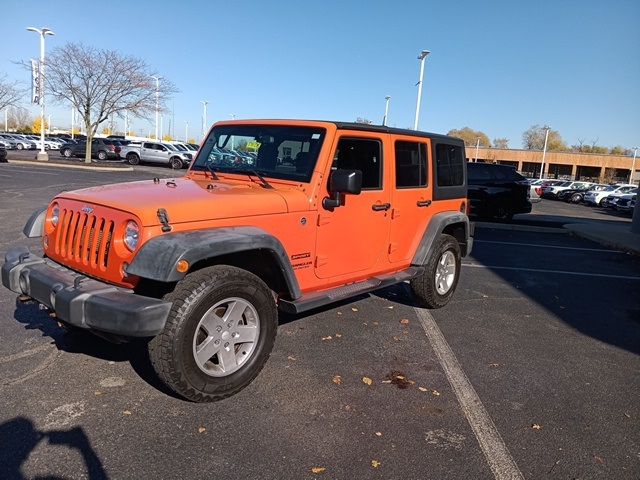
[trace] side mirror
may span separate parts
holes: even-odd
[[[337,169],[332,172],[329,181],[329,189],[330,197],[323,198],[323,207],[328,210],[332,210],[337,207],[344,205],[345,201],[345,194],[352,194],[356,195],[361,193],[362,185],[362,173],[360,170],[342,169]]]

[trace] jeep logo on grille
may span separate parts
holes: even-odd
[[[83,213],[90,214],[94,211],[94,208],[89,206],[84,206],[81,210]]]

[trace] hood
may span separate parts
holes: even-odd
[[[221,181],[203,181],[187,178],[173,179],[162,179],[157,183],[153,180],[114,184],[61,193],[57,198],[65,198],[87,203],[88,205],[97,204],[131,213],[139,218],[143,226],[158,225],[157,209],[164,208],[167,212],[171,224],[228,218],[276,214],[309,208],[308,198],[301,192],[289,187],[282,188],[266,189],[253,182]]]

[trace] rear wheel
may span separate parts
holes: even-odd
[[[20,150],[21,150],[25,147],[20,143],[17,144],[17,149]]]
[[[570,198],[570,203],[578,203],[581,201],[582,197],[580,194],[573,194]]]
[[[460,246],[455,238],[446,234],[442,234],[435,243],[422,275],[411,280],[411,288],[420,301],[428,307],[433,309],[443,307],[448,303],[454,292],[458,282],[461,263],[461,257]]]
[[[170,161],[170,165],[172,169],[181,169],[183,166],[183,164],[181,159],[177,157],[173,157]]]
[[[72,151],[70,148],[66,148],[61,151],[61,152],[64,157],[69,158],[72,156]]]
[[[237,393],[249,384],[259,373],[269,356],[274,344],[278,319],[276,305],[272,292],[260,278],[244,270],[232,266],[220,265],[203,269],[187,275],[165,299],[174,302],[163,332],[149,342],[149,353],[152,365],[159,376],[173,391],[190,400],[198,402],[216,401]]]
[[[127,162],[131,165],[136,165],[139,163],[140,159],[138,155],[134,153],[128,153],[126,157]]]
[[[513,213],[509,207],[501,205],[497,205],[494,210],[493,215],[493,219],[502,222],[507,222],[511,221],[513,217]]]
[[[97,154],[98,159],[103,161],[107,159],[107,153],[103,151],[99,151]]]

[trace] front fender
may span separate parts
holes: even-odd
[[[219,256],[241,252],[259,250],[267,250],[272,254],[279,267],[287,285],[291,298],[295,299],[301,296],[300,289],[292,267],[284,248],[279,240],[263,230],[255,227],[229,227],[185,232],[170,233],[151,239],[142,246],[126,270],[127,273],[148,279],[164,282],[175,282],[184,278],[185,274],[177,271],[177,263],[181,260],[185,260],[191,265],[203,260],[211,259]]]

